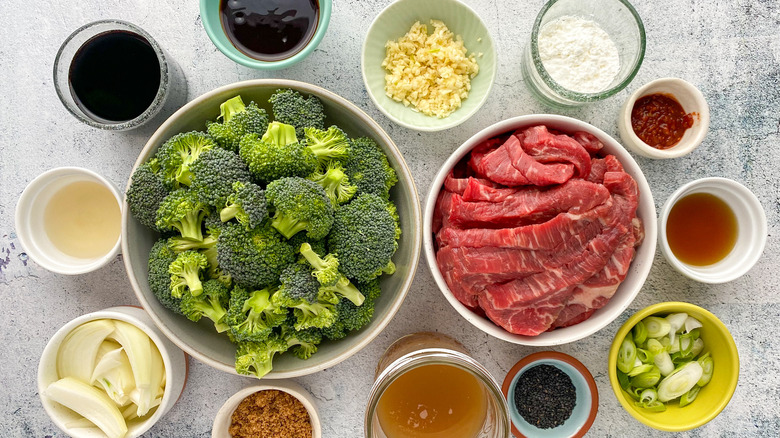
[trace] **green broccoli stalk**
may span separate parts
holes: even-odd
[[[220,212],[220,221],[226,222],[234,218],[248,230],[256,227],[263,223],[268,217],[268,212],[265,191],[258,185],[250,183],[235,182],[232,187],[233,191],[227,198],[226,206]]]
[[[359,138],[351,141],[348,156],[342,163],[345,171],[351,183],[357,187],[356,194],[369,193],[388,199],[390,190],[398,181],[396,172],[390,165],[386,156],[378,145],[372,140],[368,138]]]
[[[339,262],[337,258],[334,254],[327,254],[323,259],[314,251],[311,245],[307,242],[302,244],[299,251],[300,253],[314,270],[313,275],[322,286],[332,286],[336,284],[343,275],[338,270]]]
[[[203,239],[199,240],[177,236],[171,237],[168,241],[168,246],[173,252],[179,253],[190,250],[196,250],[207,249],[215,247],[217,240],[213,235],[206,235]]]
[[[349,332],[360,329],[368,324],[372,319],[375,309],[375,303],[381,293],[380,285],[378,278],[366,283],[357,284],[359,290],[365,295],[366,299],[360,306],[357,306],[349,300],[340,300],[336,307],[336,321],[330,326],[322,329],[323,334],[328,338],[332,340],[337,340],[346,337]]]
[[[286,343],[289,350],[297,357],[303,360],[307,359],[318,350],[318,345],[322,340],[323,336],[321,330],[317,328],[310,328],[299,330],[295,330],[295,319],[291,314],[283,323],[280,327],[281,333],[281,337]]]
[[[179,254],[169,267],[171,295],[176,298],[181,298],[187,290],[191,295],[196,296],[200,295],[203,291],[203,286],[200,279],[201,271],[206,269],[208,265],[206,257],[202,254],[196,251],[186,251]]]
[[[159,160],[163,177],[167,181],[177,187],[181,184],[189,186],[192,181],[192,173],[190,170],[190,166],[202,153],[215,147],[216,143],[208,136],[203,133],[194,131],[179,134],[171,138],[161,146],[156,155]]]
[[[261,137],[257,134],[247,134],[241,140],[239,148],[239,155],[244,160],[253,176],[260,181],[269,182],[283,177],[296,176],[304,177],[315,171],[318,165],[316,158],[303,144],[298,142],[293,126],[274,122],[269,125],[265,134]]]
[[[396,221],[397,214],[392,204],[376,195],[370,194],[362,194],[346,205],[341,207],[335,212],[333,228],[328,237],[328,248],[337,255],[339,262],[339,269],[346,277],[362,282],[366,282],[384,273],[392,273],[396,269],[391,259],[398,246],[397,240],[400,230]]]
[[[320,301],[327,301],[336,304],[342,300],[339,298],[343,297],[347,299],[357,306],[361,306],[365,299],[364,295],[349,281],[349,279],[342,275],[339,279],[336,284],[329,286],[324,286],[319,289],[319,297]]]
[[[308,127],[304,129],[305,142],[308,149],[317,159],[321,164],[325,163],[329,160],[339,160],[347,157],[349,145],[348,140],[344,132],[335,126],[332,126],[326,130],[321,130],[316,128]]]
[[[357,187],[350,184],[349,179],[344,172],[343,168],[335,161],[329,161],[324,171],[317,171],[306,178],[324,187],[326,193],[333,205],[346,204],[356,193]]]
[[[269,100],[272,106],[272,111],[275,121],[291,125],[295,127],[298,137],[303,137],[305,128],[310,128],[324,129],[325,125],[325,115],[324,108],[321,101],[317,97],[313,96],[305,97],[297,91],[289,89],[280,89],[275,92]]]
[[[236,358],[235,365],[237,373],[261,378],[267,374],[272,370],[272,363],[274,356],[287,350],[288,346],[286,340],[282,339],[279,335],[274,333],[262,342],[257,342],[245,341],[237,344]]]
[[[224,318],[227,312],[228,301],[230,296],[230,292],[228,288],[217,280],[207,280],[203,285],[202,294],[194,295],[191,291],[184,293],[181,300],[180,307],[183,314],[192,321],[197,322],[204,316],[213,321],[217,332],[222,333],[230,328],[224,322]]]
[[[260,342],[264,340],[272,333],[272,329],[283,322],[288,313],[286,309],[279,309],[271,304],[270,297],[275,290],[268,288],[252,292],[240,287],[235,287],[231,294],[228,310],[225,319],[225,323],[230,326],[230,330],[234,340],[241,342],[247,341]]]
[[[295,262],[295,249],[290,246],[275,229],[266,224],[251,230],[246,230],[243,226],[233,223],[226,223],[217,241],[217,258],[219,266],[230,275],[238,285],[253,290],[260,289],[276,284],[284,267]]]
[[[150,289],[160,303],[166,308],[180,315],[180,299],[172,296],[171,285],[171,275],[169,272],[169,266],[177,259],[177,254],[170,249],[166,239],[159,239],[152,247],[149,255],[148,266],[148,280]]]
[[[218,118],[222,123],[207,123],[207,132],[217,143],[221,147],[232,152],[238,152],[241,137],[247,134],[252,133],[262,134],[267,129],[268,121],[268,116],[264,109],[260,108],[253,102],[248,105],[244,104],[240,96],[236,96],[220,104],[220,115]]]
[[[332,325],[336,318],[334,303],[323,301],[310,302],[303,298],[292,296],[289,289],[281,288],[271,297],[272,304],[280,308],[292,308],[296,321],[294,325],[296,330],[302,330],[313,327],[316,328],[322,328]]]
[[[156,221],[157,228],[161,230],[177,230],[183,237],[199,241],[203,239],[201,228],[203,219],[209,212],[208,206],[197,199],[197,197],[194,192],[183,189],[178,189],[169,194],[162,202],[157,212]]]
[[[246,165],[237,154],[221,148],[214,148],[201,154],[199,158],[192,163],[190,167],[192,178],[191,190],[195,192],[199,200],[214,207],[220,208],[224,206],[229,195],[233,194],[233,186],[235,182],[248,183],[252,178]]]
[[[288,239],[297,233],[306,230],[309,238],[316,240],[326,237],[333,223],[334,209],[323,188],[314,182],[298,177],[288,177],[273,181],[266,187],[266,198],[275,208],[275,214],[270,224]]]
[[[130,185],[126,193],[126,199],[132,215],[143,225],[154,230],[159,231],[156,225],[156,214],[160,205],[165,198],[171,191],[170,187],[166,184],[159,173],[159,162],[156,158],[138,167],[132,176]]]

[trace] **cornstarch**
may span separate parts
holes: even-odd
[[[544,25],[538,35],[538,49],[543,66],[554,80],[563,87],[572,91],[583,93],[596,93],[608,88],[620,70],[620,60],[618,50],[614,42],[604,30],[595,21],[573,16],[562,16]]]

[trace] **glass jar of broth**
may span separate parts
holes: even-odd
[[[437,333],[423,332],[402,337],[390,346],[378,363],[375,382],[372,388],[365,417],[365,437],[370,438],[449,438],[453,437],[474,438],[511,438],[508,407],[499,386],[484,367],[470,356],[461,344],[448,336]]]

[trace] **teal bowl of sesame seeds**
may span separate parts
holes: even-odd
[[[599,400],[598,391],[592,375],[582,363],[573,357],[563,353],[551,351],[543,351],[527,356],[514,365],[505,378],[502,386],[502,390],[508,402],[514,437],[554,438],[567,437],[576,438],[584,436],[594,422],[597,413]]]

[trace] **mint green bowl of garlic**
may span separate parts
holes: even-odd
[[[370,98],[381,112],[395,123],[407,128],[423,131],[438,131],[454,127],[464,122],[476,112],[487,100],[495,78],[496,70],[496,55],[493,41],[486,26],[473,10],[457,0],[399,0],[392,3],[377,16],[369,28],[362,50],[361,67],[364,82]],[[457,36],[461,37],[469,55],[474,54],[480,71],[471,81],[471,88],[467,98],[462,101],[462,106],[443,119],[426,115],[416,111],[412,106],[407,106],[388,97],[385,92],[385,76],[387,71],[381,66],[386,54],[385,46],[388,41],[397,40],[405,35],[416,21],[426,25],[429,34],[433,32],[432,20],[440,20]]]

